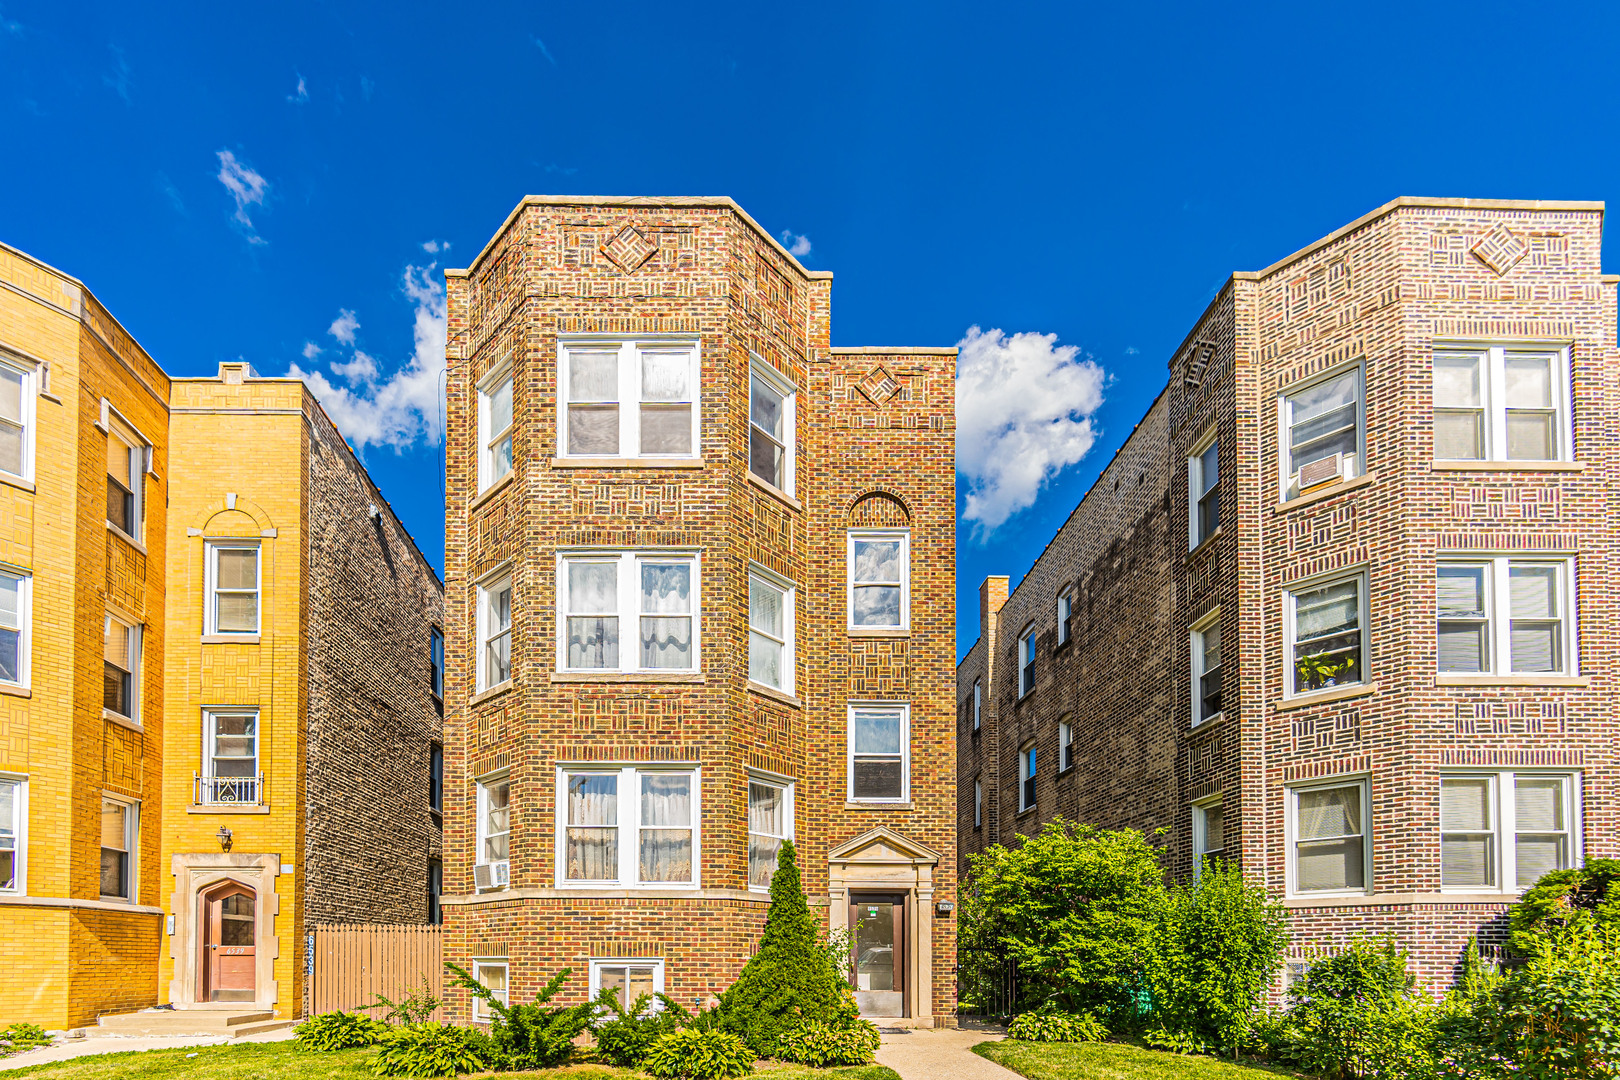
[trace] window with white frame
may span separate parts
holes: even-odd
[[[748,784],[749,887],[758,890],[768,890],[775,871],[779,852],[783,842],[793,837],[793,783],[757,775],[750,775]]]
[[[973,825],[975,829],[983,827],[983,791],[981,779],[976,777],[974,781],[973,791],[974,795]]]
[[[982,719],[982,680],[976,679],[973,684],[972,697],[972,730],[976,733],[980,730]]]
[[[204,634],[253,635],[260,632],[261,552],[258,544],[221,541],[207,544],[207,596]]]
[[[694,887],[699,883],[700,845],[700,780],[698,770],[645,766],[563,768],[558,773],[559,802],[557,840],[558,885],[612,885],[655,888]]]
[[[848,533],[848,559],[849,587],[848,605],[850,630],[905,630],[909,625],[909,532],[904,530],[861,530]]]
[[[444,692],[444,638],[442,633],[436,626],[430,629],[430,690],[434,697],[442,699]]]
[[[503,366],[485,377],[478,390],[479,490],[483,491],[512,471],[514,457],[513,450],[514,417],[513,404],[513,375],[509,366]]]
[[[1220,522],[1219,441],[1213,441],[1189,458],[1187,463],[1189,487],[1189,550],[1197,548],[1218,529]]]
[[[1286,500],[1319,485],[1362,475],[1365,463],[1365,426],[1362,399],[1362,369],[1358,366],[1285,391],[1280,396],[1281,499]]]
[[[1483,674],[1575,674],[1573,599],[1575,595],[1572,560],[1529,557],[1496,556],[1467,559],[1448,559],[1437,562],[1438,666],[1440,673]]]
[[[568,671],[696,671],[699,667],[698,618],[699,605],[698,556],[687,553],[623,552],[613,551],[561,555],[558,562],[559,602],[558,667]],[[627,629],[633,636],[630,642],[621,641]]]
[[[1019,775],[1020,779],[1019,798],[1019,807],[1020,813],[1036,806],[1037,789],[1037,746],[1033,741],[1021,748],[1019,755]]]
[[[853,802],[905,802],[909,797],[909,705],[864,704],[851,706],[849,712],[849,797]]]
[[[1056,606],[1056,643],[1061,646],[1070,640],[1071,632],[1070,621],[1072,613],[1072,592],[1068,589],[1064,589],[1058,594]]]
[[[1364,683],[1367,679],[1366,576],[1360,573],[1342,579],[1295,587],[1287,593],[1287,667],[1288,693],[1295,694]]]
[[[1360,779],[1289,788],[1291,849],[1289,870],[1291,889],[1295,894],[1368,892],[1370,876],[1370,848],[1367,824],[1368,781]]]
[[[1565,349],[1493,347],[1466,348],[1441,346],[1435,349],[1433,374],[1434,456],[1436,460],[1552,461],[1572,459],[1572,445],[1568,387],[1568,353]]]
[[[479,891],[509,887],[510,878],[511,783],[509,776],[501,775],[478,781],[476,794],[477,806],[475,867],[475,886]]]
[[[794,687],[794,611],[795,589],[784,579],[758,566],[750,568],[748,621],[749,631],[749,680],[791,694]]]
[[[142,628],[108,612],[104,621],[104,685],[103,708],[107,711],[138,721],[140,717],[140,664],[142,641]]]
[[[29,607],[31,579],[28,575],[0,570],[0,682],[26,687],[28,680],[29,628]]]
[[[605,991],[613,990],[621,1008],[629,1012],[642,997],[648,999],[644,1004],[645,1012],[656,1012],[662,1007],[656,996],[665,992],[664,961],[660,958],[594,958],[589,961],[589,994],[592,1001]]]
[[[1019,696],[1023,697],[1031,693],[1035,688],[1035,662],[1037,643],[1037,633],[1032,625],[1022,633],[1018,640],[1019,676]]]
[[[204,709],[203,776],[198,798],[199,804],[259,804],[262,800],[259,760],[259,715],[256,709]]]
[[[479,585],[477,591],[477,615],[478,647],[475,692],[481,692],[508,682],[511,677],[512,602],[513,585],[511,576],[504,576]]]
[[[1221,626],[1218,611],[1194,626],[1190,638],[1190,652],[1192,664],[1192,697],[1193,701],[1192,724],[1196,726],[1222,714]]]
[[[103,798],[102,803],[101,826],[100,895],[105,899],[135,900],[135,865],[138,846],[138,803]]]
[[[473,958],[473,979],[503,1006],[509,1005],[509,963],[507,957]],[[472,999],[472,1019],[476,1022],[490,1022],[493,1018],[488,1004],[482,997],[474,995]]]
[[[138,541],[142,539],[144,479],[148,448],[145,440],[115,416],[109,415],[107,419],[107,522],[125,535]]]
[[[795,413],[796,394],[792,384],[756,357],[751,364],[750,386],[749,467],[754,476],[788,494],[793,494],[795,482]]]
[[[1059,771],[1066,771],[1074,766],[1074,754],[1072,724],[1067,718],[1059,721],[1058,734]]]
[[[26,782],[20,779],[0,777],[0,893],[20,894],[25,892],[24,863],[26,848]]]
[[[1440,783],[1440,855],[1442,888],[1473,892],[1499,891],[1516,892],[1531,887],[1546,873],[1571,867],[1579,863],[1578,834],[1575,824],[1579,817],[1577,776],[1566,773],[1492,771],[1441,776]]]
[[[1201,874],[1205,860],[1215,861],[1224,857],[1224,813],[1222,803],[1218,800],[1193,805],[1194,876]]]
[[[625,342],[569,342],[562,345],[559,421],[559,457],[659,457],[689,460],[697,455],[699,413],[697,399],[699,350],[696,342],[629,341]]]
[[[36,385],[36,374],[33,370],[0,360],[0,471],[26,480],[32,478],[32,431],[34,416],[34,393]]]

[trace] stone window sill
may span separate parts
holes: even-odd
[[[138,733],[144,733],[144,728],[141,722],[103,707],[101,714],[104,720]]]
[[[32,698],[32,692],[30,687],[6,683],[0,683],[0,695],[12,696],[23,698]]]
[[[1587,676],[1572,677],[1549,674],[1545,675],[1499,675],[1485,674],[1477,675],[1443,674],[1435,677],[1434,683],[1435,687],[1484,687],[1489,686],[1512,687],[1542,687],[1587,688],[1591,686],[1591,678]]]
[[[107,531],[123,540],[143,555],[148,555],[145,545],[112,522],[106,521]]]
[[[469,706],[475,706],[504,694],[513,689],[515,685],[515,680],[509,679],[500,684],[472,695],[468,702]]]
[[[16,488],[31,493],[36,493],[36,487],[34,483],[19,476],[6,473],[0,473],[0,484]]]
[[[256,645],[260,643],[260,634],[255,633],[251,634],[205,634],[201,636],[201,644],[233,644]]]
[[[1588,467],[1585,463],[1561,461],[1523,461],[1467,460],[1462,461],[1436,460],[1431,463],[1431,471],[1442,472],[1584,472]]]
[[[1189,563],[1198,559],[1215,545],[1223,537],[1225,525],[1217,525],[1217,528],[1202,540],[1192,549],[1186,555],[1184,562]]]
[[[803,504],[793,496],[757,476],[751,470],[746,474],[750,483],[772,497],[797,511],[803,512]]]
[[[910,628],[893,628],[848,627],[848,636],[852,638],[907,638],[911,636]]]
[[[230,815],[263,815],[271,813],[269,805],[215,804],[189,804],[186,809],[187,813],[193,815],[211,815],[215,814]]]
[[[1365,487],[1375,483],[1377,472],[1368,472],[1360,476],[1351,479],[1330,484],[1321,488],[1317,488],[1276,504],[1274,513],[1285,513],[1338,495]]]
[[[1192,724],[1191,732],[1195,734],[1201,733],[1219,726],[1224,719],[1224,711]]]
[[[702,684],[707,681],[703,674],[695,672],[555,672],[550,677],[551,683],[645,683]]]
[[[803,705],[801,699],[796,696],[754,681],[750,679],[747,683],[748,691],[797,709],[802,709]]]
[[[512,485],[515,479],[515,470],[507,472],[504,476],[494,482],[490,486],[479,493],[468,503],[467,508],[469,512],[476,510],[499,493]]]
[[[703,458],[622,457],[554,457],[549,460],[552,467],[558,469],[702,469],[706,464]]]
[[[1273,707],[1275,711],[1285,711],[1309,707],[1313,705],[1336,702],[1375,694],[1378,690],[1378,683],[1366,683],[1341,688],[1337,687],[1324,690],[1314,691],[1275,701]]]
[[[844,805],[844,810],[877,811],[888,811],[911,812],[916,808],[911,801],[899,802],[859,801],[849,800]]]

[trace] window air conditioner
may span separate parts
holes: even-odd
[[[1299,467],[1299,489],[1303,491],[1343,477],[1344,467],[1344,454],[1336,453],[1330,456],[1306,463]]]
[[[476,864],[474,868],[475,889],[480,891],[503,888],[509,886],[509,861],[498,861],[500,862]]]

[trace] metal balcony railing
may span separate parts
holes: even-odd
[[[263,800],[264,787],[262,774],[246,777],[214,777],[195,774],[195,805],[260,805]]]

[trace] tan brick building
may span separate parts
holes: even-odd
[[[29,1021],[60,1030],[162,1002],[243,1018],[287,1019],[302,1014],[304,927],[314,921],[427,921],[439,847],[431,768],[441,724],[435,638],[442,615],[441,584],[302,382],[259,378],[243,363],[226,363],[214,378],[170,379],[79,282],[14,249],[0,247],[0,967],[12,975],[0,989],[0,1022]]]
[[[1165,861],[1185,875],[1204,854],[1238,860],[1292,909],[1295,968],[1355,934],[1395,934],[1431,988],[1446,985],[1471,935],[1488,948],[1503,943],[1507,905],[1543,871],[1620,853],[1616,761],[1615,506],[1620,460],[1609,432],[1617,409],[1616,278],[1600,273],[1602,204],[1398,199],[1258,273],[1235,273],[1169,361],[1169,384],[1016,589],[992,577],[981,592],[982,637],[958,667],[958,822],[964,857],[1058,815],[1109,826],[1166,827]]]
[[[859,922],[857,993],[866,1012],[932,1025],[951,1015],[955,881],[950,663],[954,632],[954,349],[832,349],[829,273],[808,271],[728,198],[527,198],[466,270],[448,272],[447,686],[446,953],[515,1001],[528,999],[558,968],[572,967],[571,998],[612,985],[700,1002],[731,984],[763,927],[769,877],[782,838],[796,842],[806,890],[830,927]]]

